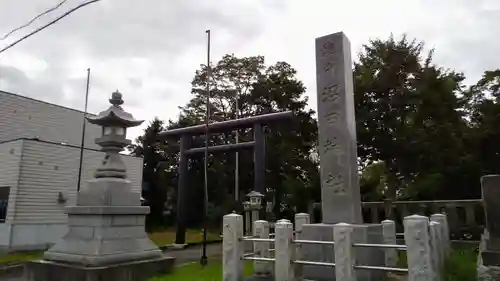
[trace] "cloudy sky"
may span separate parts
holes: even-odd
[[[314,38],[343,30],[351,41],[353,57],[370,38],[386,38],[392,33],[397,36],[404,33],[425,41],[428,48],[435,47],[435,63],[464,72],[468,78],[467,83],[474,83],[486,69],[500,68],[500,0],[415,0],[411,1],[335,0],[131,0],[103,0],[79,10],[58,23],[0,54],[0,89],[83,110],[86,69],[92,68],[89,111],[95,113],[104,108],[112,91],[118,89],[124,94],[125,108],[139,118],[149,120],[156,116],[163,119],[174,118],[178,115],[177,107],[185,104],[190,99],[190,82],[196,69],[206,61],[206,29],[212,30],[212,58],[214,62],[227,52],[239,56],[264,55],[268,64],[285,60],[298,70],[298,76],[307,86],[311,107],[316,109],[315,86]],[[35,15],[57,4],[60,0],[0,0],[0,38],[10,30],[28,21]],[[0,40],[0,49],[25,34],[86,0],[68,0],[59,10],[37,20],[29,27],[15,33],[5,40]],[[131,131],[134,138],[142,128]]]

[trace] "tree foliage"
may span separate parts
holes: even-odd
[[[497,145],[500,141],[500,93],[500,69],[486,72],[475,85],[464,86],[465,76],[461,73],[436,65],[433,60],[433,50],[425,52],[424,43],[404,36],[398,39],[391,36],[387,40],[375,39],[363,46],[353,69],[358,146],[361,169],[360,185],[363,201],[377,201],[387,197],[411,200],[428,199],[453,199],[476,198],[480,196],[480,176],[489,173],[499,173],[500,150]],[[281,216],[290,211],[306,211],[310,201],[320,201],[319,161],[311,155],[316,151],[317,137],[317,125],[313,111],[307,108],[308,101],[303,83],[297,79],[295,70],[285,61],[266,66],[263,56],[239,57],[227,55],[211,67],[212,79],[209,84],[210,92],[210,121],[215,122],[286,110],[293,110],[297,116],[293,121],[269,125],[266,132],[266,187],[275,199],[274,213]],[[153,120],[133,149],[133,154],[144,157],[144,180],[150,188],[144,195],[152,208],[152,216],[161,217],[166,207],[170,214],[175,215],[178,151],[177,140],[169,140],[164,143],[155,143],[154,136],[158,131],[204,123],[206,109],[207,65],[201,65],[192,79],[192,97],[186,105],[179,108],[181,117],[166,124],[158,119]],[[216,218],[240,205],[234,200],[235,158],[233,153],[209,155],[209,215]],[[189,162],[190,202],[193,206],[203,206],[203,155],[192,156]],[[240,152],[240,196],[253,189],[253,156],[250,151]],[[209,145],[235,143],[236,131],[210,136]],[[237,130],[241,141],[252,141],[252,129]],[[190,223],[198,224],[202,218],[198,208],[191,208]],[[204,136],[196,136],[191,144],[197,148],[204,146]]]
[[[402,37],[399,41],[391,37],[385,41],[377,39],[364,46],[354,67],[356,112],[358,139],[358,151],[363,163],[370,163],[374,161],[383,161],[387,169],[388,197],[396,198],[396,193],[415,198],[433,198],[449,192],[449,187],[454,185],[452,177],[457,170],[449,169],[460,165],[467,153],[464,149],[464,135],[468,126],[463,117],[458,96],[462,90],[463,75],[437,66],[432,63],[432,51],[424,54],[424,43]]]
[[[464,99],[471,129],[468,136],[469,144],[475,154],[472,156],[476,162],[475,168],[482,174],[496,174],[500,173],[500,169],[498,165],[500,158],[500,150],[498,144],[500,140],[500,129],[498,125],[500,122],[500,68],[493,71],[486,71],[481,79],[474,85],[472,85],[464,95]]]

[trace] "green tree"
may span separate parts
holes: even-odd
[[[500,140],[500,129],[497,124],[500,124],[500,69],[490,71],[485,71],[482,78],[474,85],[472,85],[464,95],[463,99],[469,123],[470,130],[467,136],[468,147],[471,152],[469,164],[467,172],[475,178],[475,185],[479,185],[479,177],[485,174],[496,174],[500,173],[498,166],[500,158],[500,149],[497,147]],[[463,191],[469,197],[479,198],[480,194],[478,188],[472,189],[469,188]]]
[[[164,218],[164,209],[167,199],[175,195],[174,187],[176,186],[173,181],[176,177],[176,161],[178,161],[178,156],[176,150],[178,150],[178,145],[174,142],[170,141],[168,145],[160,143],[156,141],[156,135],[165,129],[164,122],[155,117],[149,124],[142,135],[136,138],[135,144],[128,148],[132,155],[143,158],[143,184],[144,188],[142,195],[145,200],[147,205],[151,208],[147,223],[148,227],[152,227],[163,222]]]
[[[380,161],[378,162],[374,162],[364,167],[361,174],[359,179],[360,189],[362,197],[362,201],[365,202],[382,201],[384,198],[387,191],[387,170],[384,162]]]
[[[424,53],[424,44],[415,40],[408,40],[405,35],[399,40],[395,40],[392,36],[387,40],[374,39],[364,46],[354,67],[354,85],[356,108],[358,143],[358,153],[362,163],[368,164],[377,161],[383,161],[387,169],[388,196],[395,199],[396,194],[411,194],[416,199],[432,198],[450,195],[450,189],[453,183],[447,176],[456,175],[456,167],[465,161],[463,137],[467,130],[467,125],[463,118],[460,100],[457,96],[462,92],[463,75],[458,73],[440,68],[432,63],[432,52]]]

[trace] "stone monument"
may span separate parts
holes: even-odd
[[[486,228],[481,241],[479,249],[478,266],[478,280],[500,280],[500,209],[498,203],[500,199],[500,175],[486,175],[481,178],[482,192],[482,196],[484,207],[486,222]]]
[[[358,180],[357,157],[356,126],[354,110],[354,100],[351,53],[349,40],[341,31],[316,39],[316,65],[320,163],[322,224],[307,224],[302,227],[301,239],[312,240],[333,241],[333,225],[337,223],[346,223],[355,225],[354,230],[354,238],[356,243],[370,243],[379,244],[383,243],[382,224],[363,224],[361,209],[360,190]],[[302,245],[303,260],[322,262],[334,262],[334,255],[333,246],[317,245]],[[356,248],[356,258],[358,264],[384,266],[384,250],[373,248]],[[321,266],[303,266],[304,278],[321,281],[335,280],[335,269]],[[381,280],[383,273],[372,271],[355,271],[359,281],[370,280]]]
[[[356,131],[356,125],[354,113],[354,102],[352,68],[350,48],[350,43],[342,32],[316,39],[316,71],[319,137],[319,144],[321,182],[322,218],[324,223],[337,223],[341,222],[354,223],[362,223],[360,199],[360,190],[358,184]]]
[[[43,260],[31,262],[27,265],[27,279],[31,281],[85,281],[118,280],[122,281],[143,280],[159,273],[166,273],[172,270],[174,259],[163,255],[162,251],[150,240],[145,230],[145,217],[149,210],[148,206],[141,206],[140,193],[132,191],[131,184],[127,177],[126,167],[119,153],[132,142],[126,138],[126,128],[140,125],[143,121],[134,119],[132,115],[122,109],[122,95],[117,90],[110,99],[111,107],[95,116],[85,117],[90,123],[102,126],[102,137],[96,139],[96,144],[101,146],[105,156],[100,166],[96,169],[94,177],[77,193],[76,206],[66,207],[68,231],[58,242],[45,253]]]

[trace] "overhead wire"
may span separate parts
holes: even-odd
[[[74,12],[79,9],[91,4],[101,1],[102,0],[92,0],[81,4],[69,10],[57,18],[50,22],[38,28],[17,40],[10,44],[0,50],[0,53],[2,53],[28,38],[39,32],[52,25],[56,23],[60,20]]]
[[[25,24],[16,28],[9,32],[4,35],[1,39],[1,40],[5,40],[7,38],[12,34],[17,31],[30,25],[36,20],[45,15],[57,9],[63,5],[64,3],[68,1],[69,0],[64,0],[60,2],[55,6],[44,11],[33,18]]]

